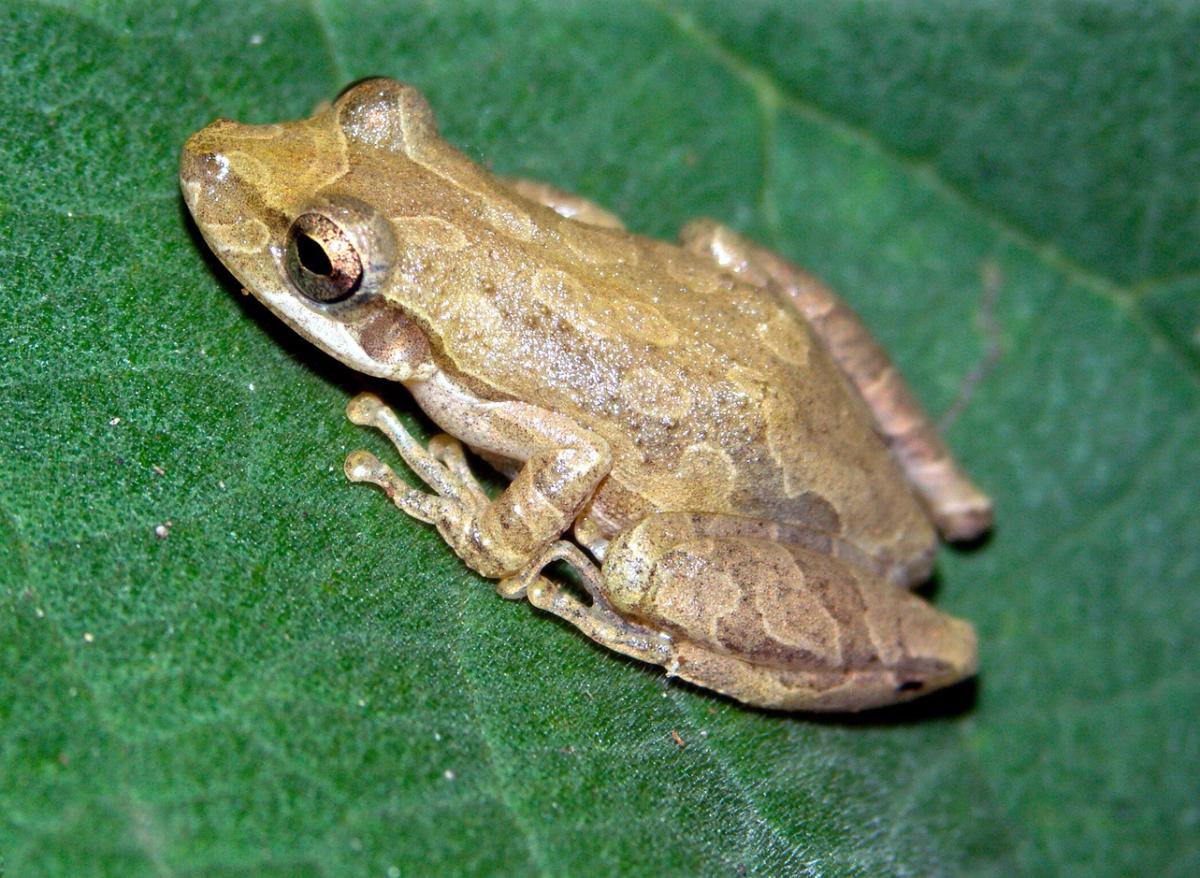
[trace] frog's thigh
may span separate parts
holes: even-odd
[[[971,539],[991,526],[991,501],[960,468],[939,433],[891,361],[850,307],[821,282],[771,251],[750,242],[729,229],[706,219],[692,222],[679,233],[686,250],[712,258],[722,266],[763,287],[773,283],[785,291],[870,408],[879,429],[944,536],[949,539]]]
[[[807,546],[771,538],[778,532],[772,524],[725,516],[667,512],[649,517],[612,543],[602,569],[604,597],[618,613],[673,635],[672,673],[750,704],[774,708],[816,710],[858,710],[907,700],[968,677],[976,670],[977,646],[973,628],[966,622],[941,613],[922,599],[858,567]]]
[[[526,198],[550,208],[564,217],[604,228],[623,230],[625,226],[618,217],[587,199],[545,183],[523,178],[501,178],[507,186]]]

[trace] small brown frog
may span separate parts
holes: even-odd
[[[355,370],[404,383],[420,407],[447,432],[423,447],[376,396],[359,395],[348,406],[350,420],[382,430],[432,493],[412,489],[373,455],[357,451],[345,461],[349,479],[379,485],[402,511],[435,527],[466,564],[498,582],[498,591],[565,618],[598,643],[749,704],[782,709],[858,710],[910,699],[975,674],[978,648],[971,625],[939,612],[907,589],[930,574],[937,530],[950,539],[970,539],[990,526],[991,502],[965,477],[892,365],[847,306],[824,286],[786,261],[708,220],[687,225],[678,245],[630,234],[610,212],[544,184],[498,178],[470,161],[439,137],[430,108],[418,90],[389,79],[358,82],[307,120],[260,126],[218,120],[188,139],[181,160],[182,193],[207,243],[248,290],[302,336]],[[464,443],[510,478],[506,490],[491,500],[471,474]],[[579,575],[581,591],[541,573],[553,561],[566,561]]]

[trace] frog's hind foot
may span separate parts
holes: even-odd
[[[669,636],[637,625],[619,615],[607,601],[600,586],[601,574],[594,564],[578,546],[562,539],[552,544],[521,574],[500,581],[496,591],[503,597],[510,599],[526,598],[532,605],[570,623],[591,639],[607,648],[644,662],[671,667],[674,660],[673,642]],[[542,575],[542,569],[557,561],[564,561],[577,573],[590,602],[583,600],[576,591]]]

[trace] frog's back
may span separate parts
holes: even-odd
[[[897,465],[873,429],[869,413],[795,310],[768,290],[747,285],[673,244],[569,221],[528,204],[530,223],[507,221],[504,229],[474,229],[458,244],[476,258],[451,261],[442,281],[454,294],[433,294],[426,304],[444,356],[464,374],[483,376],[494,393],[532,401],[570,415],[606,438],[614,452],[614,469],[596,504],[611,504],[616,528],[632,523],[619,519],[652,510],[701,511],[741,515],[830,529],[870,551],[895,556],[927,552],[934,535]]]

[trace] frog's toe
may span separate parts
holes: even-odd
[[[346,416],[353,423],[359,426],[376,426],[379,415],[386,407],[379,397],[371,393],[360,393],[350,400],[346,409]]]
[[[395,505],[410,516],[427,523],[436,523],[446,518],[454,505],[442,498],[412,488],[397,476],[393,470],[368,451],[358,449],[347,457],[343,467],[346,475],[351,482],[372,484],[382,488]]]
[[[438,495],[473,508],[480,493],[473,480],[467,484],[455,470],[440,459],[409,433],[395,412],[373,394],[363,393],[354,397],[347,406],[347,417],[357,425],[371,427],[380,431],[390,440],[411,470]],[[352,455],[356,470],[367,473],[379,463],[369,465],[363,457]],[[446,441],[436,443],[450,459],[455,457],[455,451],[447,447]],[[461,458],[461,448],[456,454]],[[466,470],[465,460],[461,469]]]
[[[356,483],[363,483],[382,484],[391,470],[370,452],[361,449],[355,451],[348,455],[344,463],[344,472],[349,480]]]
[[[488,498],[471,469],[466,457],[462,443],[451,435],[443,433],[434,436],[429,442],[427,448],[432,457],[446,467],[450,474],[460,482],[462,487],[474,502],[476,508],[481,508],[487,504]]]

